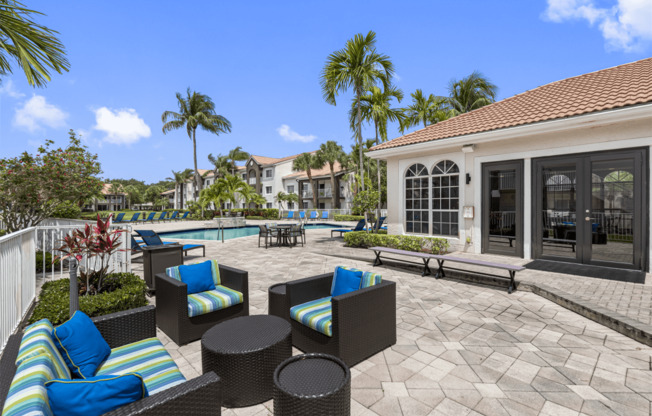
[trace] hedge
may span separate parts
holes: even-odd
[[[267,218],[260,216],[255,216],[251,215],[253,216],[246,216],[246,219],[253,220],[264,220]]]
[[[112,292],[105,292],[95,295],[83,295],[79,297],[80,310],[92,317],[104,315],[148,305],[146,297],[147,286],[143,279],[132,273],[113,273],[106,277],[104,285],[116,287]],[[55,326],[69,320],[69,278],[46,282],[42,287],[34,312],[28,322],[32,323],[45,318],[49,319]]]
[[[393,235],[370,233],[363,231],[357,232],[349,232],[344,234],[344,240],[348,247],[358,247],[365,248],[377,246],[417,252],[427,252],[435,254],[445,254],[449,247],[449,243],[447,239],[431,237],[426,237],[399,235]]]
[[[351,215],[343,215],[335,214],[334,217],[334,221],[359,221],[365,218],[363,217],[365,216]]]

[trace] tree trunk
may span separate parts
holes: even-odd
[[[363,152],[362,148],[363,144],[362,142],[361,123],[361,113],[360,98],[362,94],[362,88],[358,87],[356,90],[356,96],[357,118],[357,125],[356,130],[357,139],[359,147],[359,156],[360,172],[361,190],[365,191],[364,177],[364,173]]]
[[[380,217],[380,214],[382,206],[382,198],[381,183],[381,179],[380,160],[376,158],[377,164],[377,171],[378,191],[379,195],[378,199],[378,203],[377,222]],[[378,126],[377,121],[376,124],[376,145],[380,144],[379,143]]]
[[[337,209],[339,204],[338,192],[336,192],[336,184],[334,172],[334,164],[329,163],[331,179],[332,205],[331,209]]]
[[[311,170],[312,169],[308,168],[307,173],[312,191],[313,193],[313,209],[317,209],[318,208],[317,199],[317,191],[319,191],[315,189],[313,180],[311,176]]]
[[[197,159],[196,142],[196,128],[195,128],[192,135],[193,147],[194,166],[195,172],[196,192],[199,193],[202,189],[202,180],[200,175],[198,171]]]

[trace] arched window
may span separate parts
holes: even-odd
[[[433,218],[432,227],[432,234],[437,235],[454,236],[458,236],[459,230],[459,169],[455,163],[451,161],[445,160],[436,164],[432,171],[432,214]]]
[[[414,164],[408,168],[405,180],[405,199],[406,221],[406,233],[428,233],[428,226],[429,220],[428,213],[429,183],[428,170],[423,164]]]

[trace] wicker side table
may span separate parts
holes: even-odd
[[[271,399],[273,395],[273,375],[277,366],[292,355],[291,336],[291,327],[288,322],[276,316],[262,315],[235,317],[216,325],[203,335],[201,342],[203,374],[213,370],[222,380],[222,405],[226,407],[242,407],[254,405]]]
[[[286,294],[286,283],[279,283],[269,287],[268,292],[268,314],[280,317],[290,322],[290,308]]]
[[[318,353],[312,353],[291,357],[280,364],[274,373],[274,414],[278,416],[283,415],[346,416],[350,415],[350,395],[351,377],[349,369],[344,362],[334,356]]]

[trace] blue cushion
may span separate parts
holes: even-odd
[[[189,265],[183,265],[178,267],[181,281],[187,284],[187,293],[192,294],[216,289],[213,279],[211,265],[211,261],[205,261],[207,262]]]
[[[336,267],[333,279],[332,291],[331,295],[333,297],[354,291],[360,288],[363,271],[353,269],[347,269],[339,266]]]
[[[85,380],[68,380],[54,379],[45,383],[51,410],[55,416],[63,415],[72,416],[98,416],[131,403],[148,396],[147,389],[139,373],[129,373],[122,375],[108,375],[92,377]]]
[[[111,349],[89,317],[81,311],[76,311],[70,320],[59,326],[54,328],[53,334],[56,346],[64,360],[73,374],[79,378],[84,378],[93,377],[97,369],[104,360],[110,355]]]

